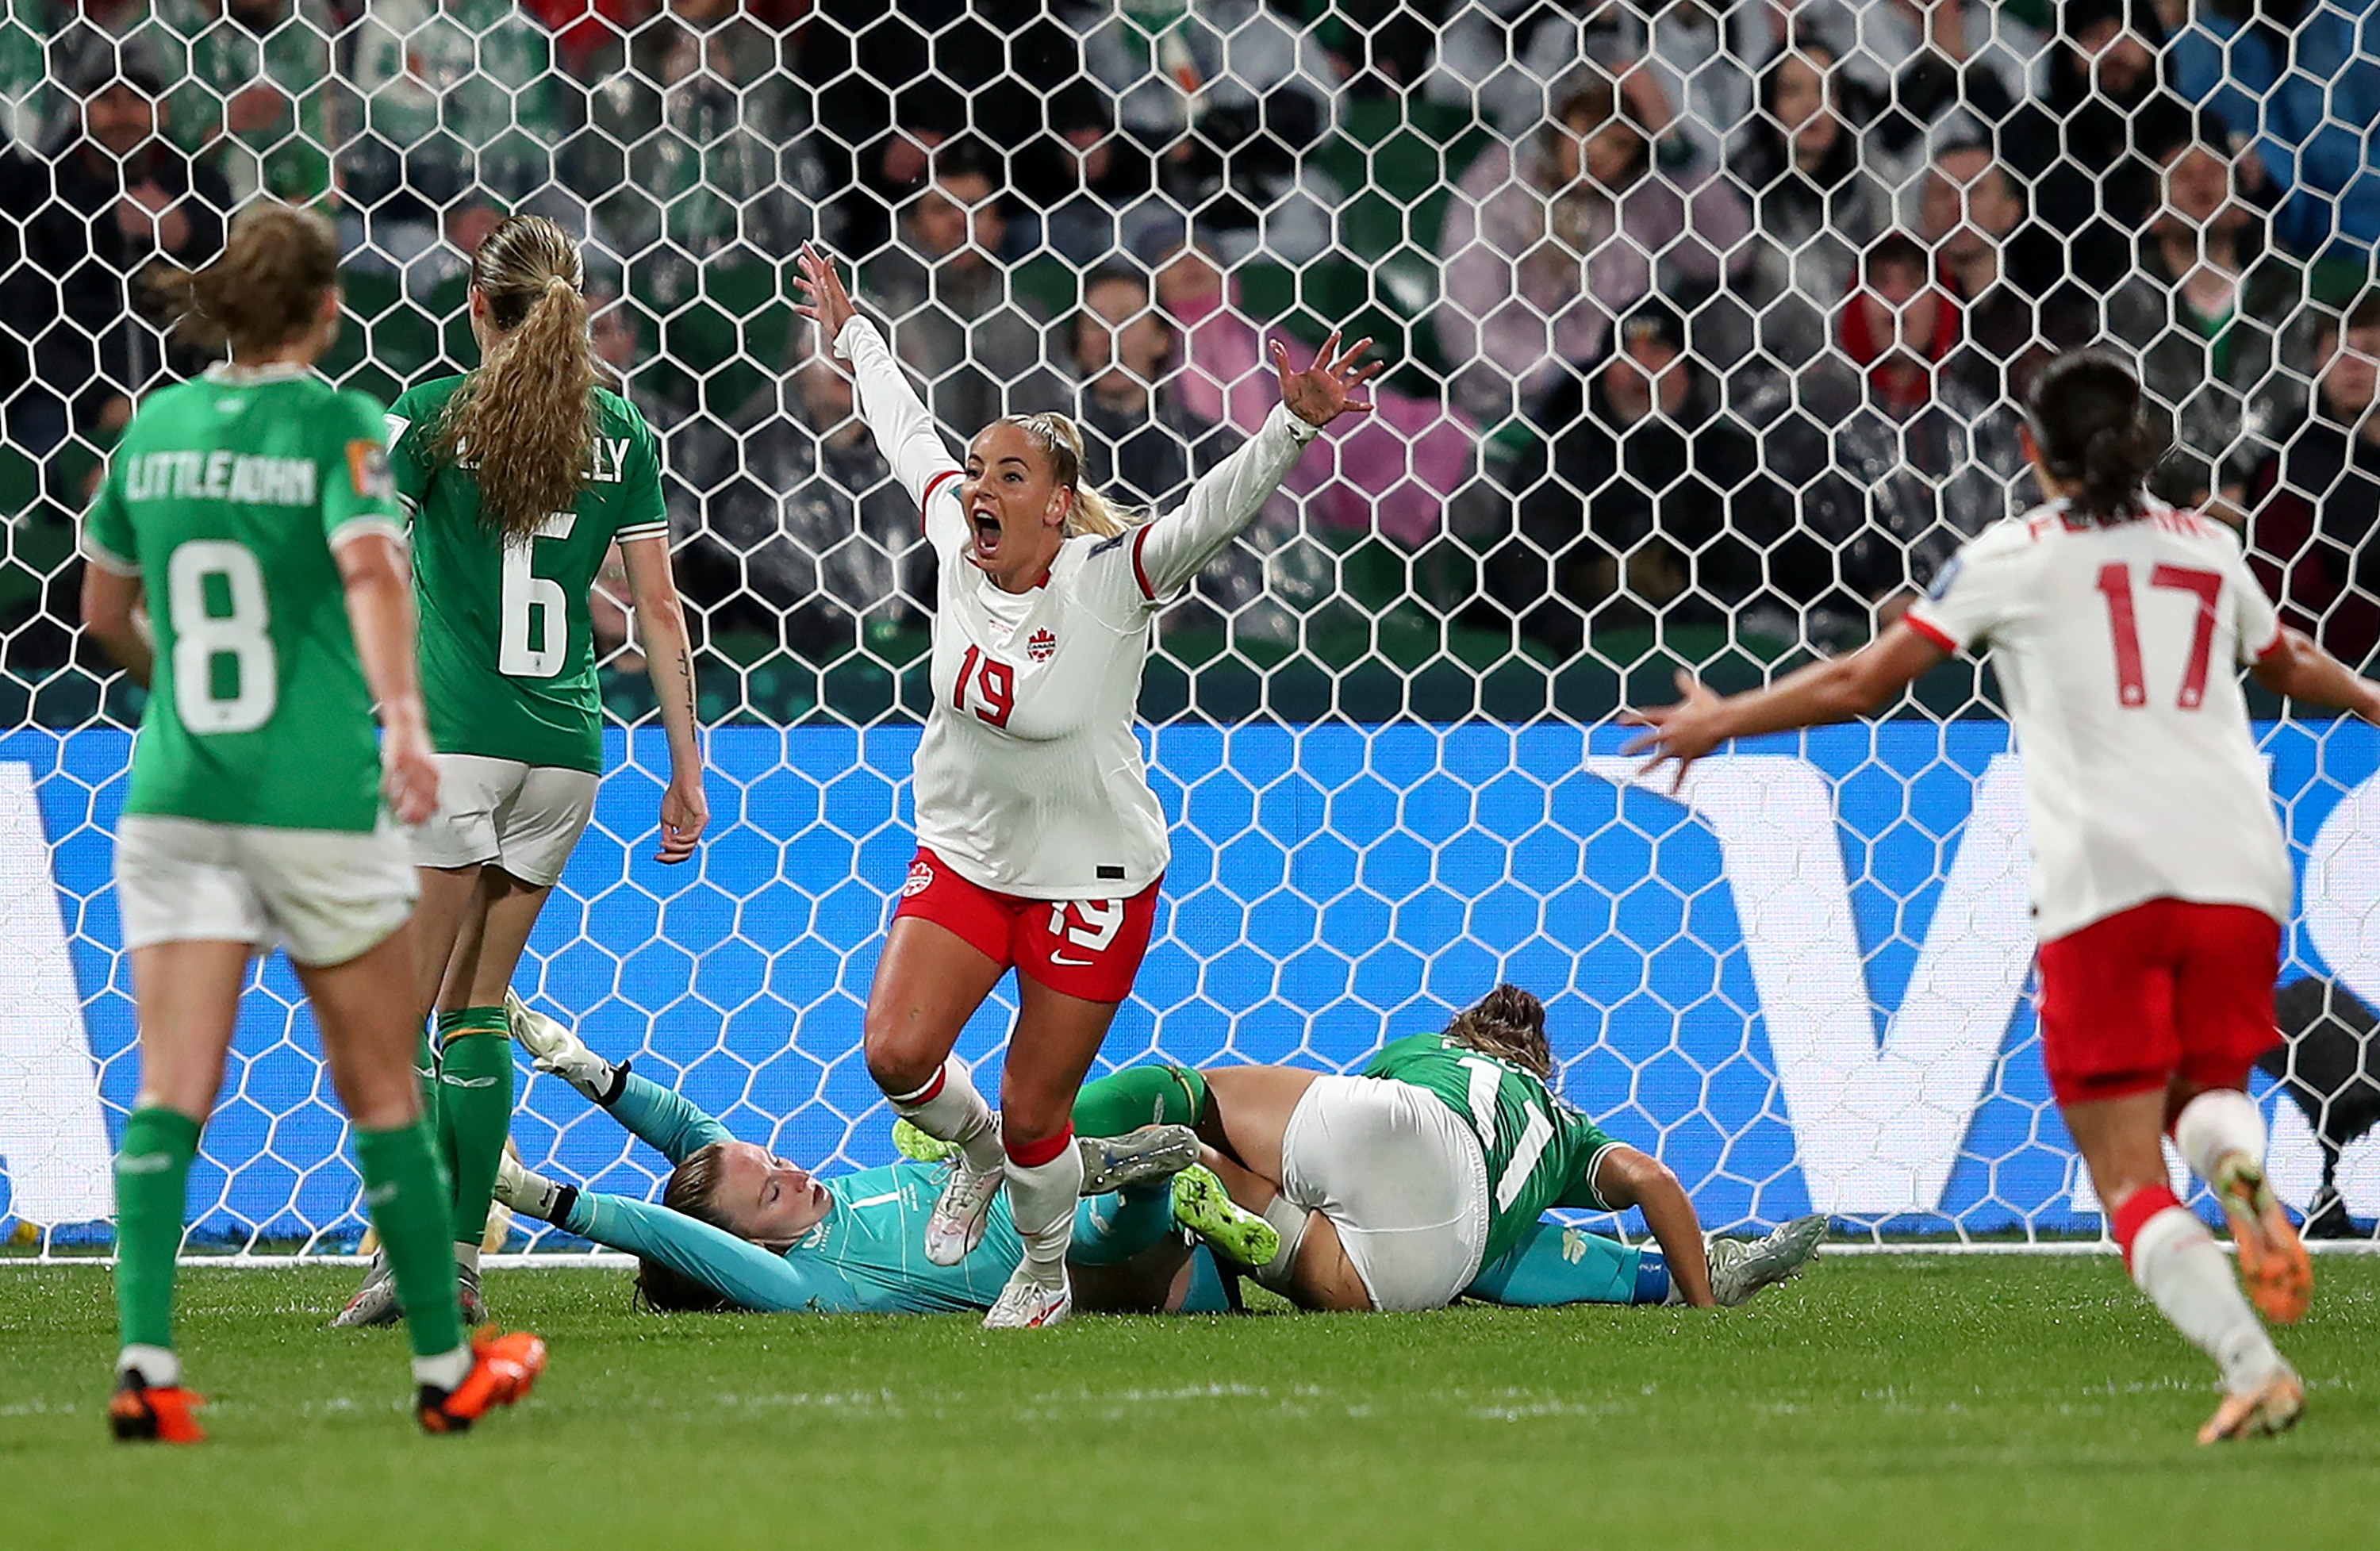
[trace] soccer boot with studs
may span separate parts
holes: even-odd
[[[1194,1164],[1175,1174],[1172,1183],[1172,1206],[1175,1224],[1201,1240],[1220,1257],[1251,1268],[1268,1266],[1279,1253],[1281,1242],[1279,1231],[1259,1214],[1248,1212],[1232,1202],[1220,1178],[1202,1165]]]
[[[460,1384],[450,1389],[425,1384],[419,1387],[416,1415],[424,1433],[440,1435],[465,1432],[494,1407],[513,1405],[528,1395],[548,1363],[545,1341],[531,1332],[485,1333],[471,1338],[472,1367]]]
[[[2200,1429],[2196,1440],[2202,1445],[2280,1434],[2296,1424],[2305,1406],[2305,1390],[2301,1378],[2286,1364],[2252,1390],[2228,1394],[2213,1417]]]
[[[1073,1301],[1070,1281],[1062,1280],[1055,1288],[1046,1285],[1021,1266],[1009,1280],[982,1323],[985,1329],[1020,1329],[1050,1327],[1064,1321],[1072,1314]]]
[[[1815,1255],[1828,1221],[1823,1215],[1810,1215],[1789,1222],[1757,1240],[1711,1239],[1706,1246],[1714,1301],[1721,1307],[1740,1307],[1763,1290],[1788,1281],[1799,1274]]]
[[[205,1441],[206,1436],[194,1415],[204,1403],[203,1397],[181,1386],[155,1387],[148,1385],[138,1371],[123,1372],[108,1407],[112,1436],[119,1442],[155,1442],[172,1444],[192,1444]]]
[[[2259,1164],[2243,1153],[2232,1153],[2217,1167],[2214,1190],[2228,1217],[2237,1251],[2240,1272],[2252,1302],[2268,1321],[2290,1325],[2303,1318],[2310,1305],[2313,1279],[2311,1259]]]

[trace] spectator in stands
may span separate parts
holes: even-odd
[[[566,161],[573,186],[592,202],[594,217],[614,250],[633,260],[666,241],[666,266],[676,271],[656,283],[670,302],[694,294],[687,261],[699,263],[742,243],[744,257],[784,255],[813,235],[812,212],[824,192],[823,178],[809,140],[806,103],[780,58],[783,37],[740,15],[735,0],[671,0],[627,38],[614,38],[593,48],[588,66],[592,91],[587,132],[573,137]]]
[[[1657,290],[1686,301],[1750,262],[1749,214],[1742,198],[1727,181],[1695,169],[1676,176],[1653,170],[1651,139],[1621,107],[1612,81],[1597,74],[1564,94],[1556,117],[1518,148],[1491,147],[1465,173],[1449,206],[1440,248],[1447,255],[1443,300],[1432,315],[1447,359],[1463,364],[1455,386],[1462,406],[1488,425],[1500,424],[1555,381],[1565,362],[1577,368],[1605,353],[1613,321]]]
[[[1080,4],[1063,8],[1079,36],[1084,66],[1113,104],[1119,144],[1111,154],[1151,166],[1153,183],[1176,211],[1195,212],[1219,250],[1236,262],[1261,249],[1267,257],[1295,263],[1322,253],[1332,238],[1331,212],[1344,197],[1306,155],[1330,127],[1330,69],[1311,32],[1260,0],[1138,0],[1130,6]]]
[[[2007,171],[1980,141],[1958,140],[1938,149],[1922,184],[1920,236],[1936,255],[1938,280],[1962,315],[1963,334],[1949,367],[1980,394],[2022,402],[2033,373],[2057,351],[2087,344],[2096,330],[2092,309],[2056,278],[2064,250],[2037,227],[2027,224],[2021,197]]]
[[[1804,610],[1803,627],[1813,640],[1839,643],[1867,638],[1879,614],[1891,617],[1965,539],[2007,515],[2024,463],[2012,406],[1944,368],[1960,336],[1959,308],[1940,285],[1927,252],[1905,233],[1889,233],[1864,256],[1861,283],[1844,307],[1839,351],[1799,375],[1772,370],[1743,398],[1742,412],[1761,436],[1763,469],[1797,492],[1801,515],[1791,539],[1772,554],[1770,575],[1780,590]]]
[[[1155,309],[1148,282],[1135,269],[1111,266],[1094,272],[1085,283],[1081,308],[1069,324],[1069,356],[1081,385],[1075,417],[1085,433],[1085,477],[1125,505],[1147,511],[1169,506],[1178,500],[1196,478],[1220,461],[1240,439],[1193,412],[1171,380],[1176,344],[1174,329]]]
[[[1752,200],[1756,244],[1747,298],[1759,311],[1757,338],[1769,360],[1791,368],[1805,364],[1826,347],[1831,316],[1848,291],[1860,253],[1890,222],[1890,197],[1863,164],[1860,133],[1843,100],[1851,85],[1831,48],[1815,37],[1795,33],[1769,61],[1759,78],[1759,107],[1733,168]]]
[[[1987,0],[1879,0],[1857,7],[1858,43],[1854,54],[1871,79],[1880,76],[1889,82],[1885,105],[1873,127],[1877,148],[1891,167],[1894,183],[1923,152],[1929,133],[1964,110],[1970,118],[1996,124],[2016,104],[2038,98],[2047,84],[2043,38],[2005,6]]]
[[[220,249],[232,195],[222,174],[208,162],[185,155],[171,142],[164,84],[141,65],[103,61],[66,85],[79,103],[79,136],[53,164],[50,199],[34,212],[24,233],[24,261],[11,279],[4,315],[37,331],[31,349],[33,372],[66,415],[51,430],[109,438],[129,419],[132,399],[164,374],[186,374],[203,359],[165,342],[160,303],[140,276],[148,264],[163,257],[188,268],[206,262]]]
[[[555,153],[580,110],[569,78],[552,68],[552,42],[534,19],[504,0],[373,0],[350,31],[350,86],[361,100],[361,129],[342,156],[341,174],[350,200],[369,215],[370,242],[400,265],[437,238],[437,213],[462,191],[477,183],[516,204],[553,183]],[[366,234],[350,223],[342,244],[350,248]]]
[[[1522,487],[1517,525],[1524,544],[1503,544],[1488,563],[1489,592],[1522,617],[1522,631],[1563,659],[1577,653],[1589,631],[1621,624],[1707,623],[1731,617],[1753,599],[1760,585],[1763,551],[1791,526],[1791,510],[1779,487],[1761,475],[1750,435],[1721,410],[1716,380],[1686,346],[1684,326],[1670,309],[1656,305],[1633,315],[1618,329],[1610,358],[1588,374],[1561,382],[1533,417],[1548,430],[1549,454],[1513,472]]]
[[[2240,503],[2255,470],[2302,413],[2309,356],[2303,340],[2287,335],[2305,301],[2305,275],[2298,264],[2265,245],[2263,219],[2239,199],[2220,127],[2210,119],[2156,153],[2165,194],[2142,242],[2137,268],[2107,304],[2107,328],[2135,357],[2148,406],[2172,446],[2151,483],[2159,497],[2185,506],[2207,506],[2236,526],[2244,520]]]
[[[2046,93],[2031,100],[1982,94],[1970,99],[1978,117],[1994,128],[2002,158],[2022,185],[2031,215],[2065,250],[2062,276],[2088,298],[2104,297],[2131,269],[2136,236],[2156,207],[2159,193],[2155,164],[2134,152],[2139,147],[2168,143],[2189,115],[2176,98],[2159,92],[2158,55],[2164,30],[2150,0],[2065,0],[2058,36],[2050,51]]]
[[[2250,537],[2251,563],[2289,624],[2316,636],[2329,650],[2350,663],[2369,663],[2380,647],[2380,291],[2373,291],[2355,303],[2343,319],[2324,318],[2314,342],[2318,383],[2312,412],[2260,472]]]
[[[867,264],[861,275],[870,299],[890,321],[893,350],[927,382],[927,403],[943,426],[978,426],[1010,413],[1031,412],[1070,401],[1071,395],[1045,365],[1043,334],[1048,320],[1027,302],[1011,297],[1005,274],[996,261],[1008,237],[990,170],[993,161],[979,144],[957,140],[936,153],[930,180],[901,212],[899,246]]]
[[[704,489],[699,532],[683,555],[694,592],[703,600],[710,631],[756,631],[814,660],[828,660],[919,620],[917,598],[930,595],[932,556],[924,542],[914,502],[903,491],[855,410],[851,380],[812,345],[813,329],[796,326],[790,370],[778,393],[765,393],[703,471],[678,471]]]
[[[2236,146],[2251,147],[2274,184],[2276,236],[2302,258],[2341,257],[2367,262],[2380,238],[2380,155],[2372,149],[2371,130],[2380,118],[2380,8],[2366,0],[2203,0],[2174,41],[2169,58],[2174,85],[2184,96],[2213,110]]]
[[[332,42],[342,28],[325,0],[220,0],[220,15],[200,20],[188,50],[191,77],[219,106],[205,124],[237,200],[243,202],[261,192],[294,205],[312,205],[329,199],[333,190],[330,151],[338,142],[332,127],[333,67]]]
[[[1447,504],[1470,482],[1480,432],[1473,421],[1438,398],[1373,383],[1374,413],[1344,419],[1323,432],[1334,454],[1330,462],[1309,458],[1291,473],[1283,487],[1319,526],[1343,532],[1376,533],[1418,547],[1442,529]],[[1226,424],[1245,436],[1257,432],[1278,395],[1264,332],[1242,310],[1218,255],[1202,236],[1176,229],[1152,236],[1143,249],[1156,278],[1158,306],[1183,335],[1180,389],[1189,408],[1201,418]],[[1285,340],[1297,352],[1309,346]]]

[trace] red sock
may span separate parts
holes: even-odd
[[[1004,1141],[1004,1150],[1008,1160],[1019,1168],[1038,1168],[1049,1163],[1073,1145],[1075,1133],[1071,1123],[1052,1137],[1032,1142]]]
[[[2131,1193],[2115,1211],[2113,1222],[2114,1234],[2123,1253],[2128,1272],[2131,1271],[2131,1259],[2134,1241],[2144,1225],[2160,1211],[2180,1206],[2180,1203],[2168,1185],[2159,1183],[2140,1188]]]

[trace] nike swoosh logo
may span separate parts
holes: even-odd
[[[1053,964],[1074,967],[1091,967],[1095,962],[1091,960],[1077,960],[1069,958],[1061,953],[1052,952],[1051,961]]]
[[[493,1087],[498,1080],[495,1076],[468,1077],[447,1075],[442,1072],[439,1079],[442,1084],[467,1089]]]

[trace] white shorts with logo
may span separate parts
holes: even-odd
[[[265,950],[279,941],[301,965],[324,966],[346,963],[379,945],[406,924],[418,894],[417,879],[403,835],[391,824],[368,833],[237,826],[169,817],[129,815],[118,821],[115,875],[126,947],[136,949],[169,942],[201,940],[245,941]]]
[[[1489,1193],[1486,1158],[1475,1134],[1438,1097],[1415,1084],[1384,1079],[1326,1074],[1308,1086],[1286,1126],[1282,1142],[1282,1191],[1289,1201],[1328,1217],[1378,1311],[1406,1311],[1441,1307],[1454,1301],[1478,1274],[1489,1230]]]
[[[535,887],[550,887],[560,879],[570,855],[591,818],[601,777],[591,772],[464,754],[440,754],[441,785],[438,811],[413,832],[413,860],[419,866],[455,869],[490,863]]]

